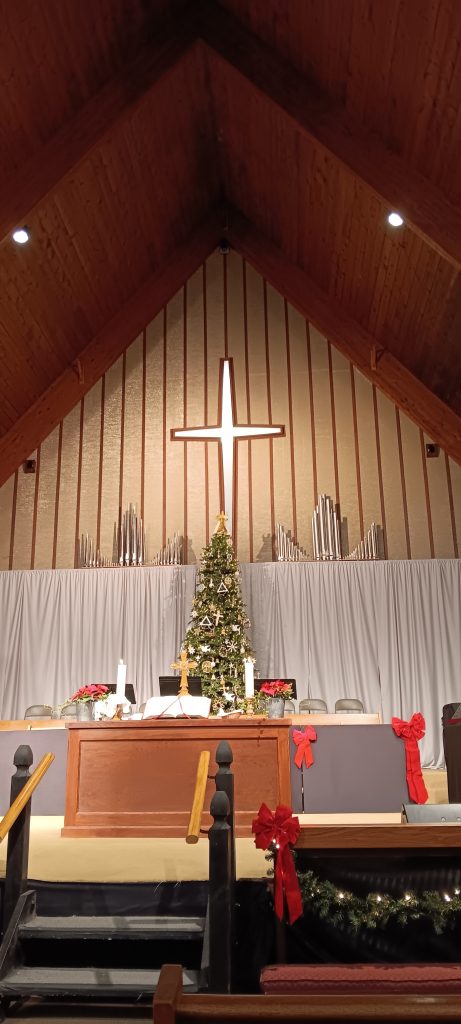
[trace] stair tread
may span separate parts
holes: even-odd
[[[130,992],[154,992],[160,975],[160,969],[137,969],[89,967],[77,968],[47,967],[15,967],[0,982],[0,992],[24,994],[31,992],[35,994],[57,994],[71,991],[96,990],[102,995],[105,991]],[[183,983],[185,991],[197,991],[199,971],[183,969]]]
[[[21,924],[20,930],[23,935],[38,933],[43,937],[46,932],[50,936],[67,933],[74,935],[83,932],[93,934],[121,934],[146,932],[163,936],[167,933],[171,934],[192,935],[202,936],[204,930],[205,918],[199,917],[176,917],[129,915],[105,916],[86,916],[77,915],[52,917],[44,916],[36,916]]]

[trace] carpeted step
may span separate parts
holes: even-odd
[[[138,996],[144,993],[149,994],[155,991],[161,970],[90,968],[51,968],[17,967],[10,972],[0,981],[0,993],[4,996],[23,995],[51,996],[94,995],[99,997],[112,996]],[[185,992],[197,992],[199,983],[199,972],[190,970],[183,970],[183,986]]]
[[[113,916],[35,916],[20,925],[20,936],[29,939],[108,939],[117,940],[134,939],[196,941],[203,937],[206,918],[200,917],[119,915]]]

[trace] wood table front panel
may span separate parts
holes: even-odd
[[[185,836],[192,803],[199,752],[208,749],[211,755],[210,773],[214,775],[216,746],[225,738],[232,747],[235,785],[236,835],[251,835],[251,823],[263,801],[274,810],[278,803],[290,804],[289,721],[280,720],[275,723],[264,720],[239,719],[232,724],[206,720],[70,724],[64,836]],[[215,785],[209,781],[204,806],[207,812]],[[207,827],[212,821],[207,813],[203,816],[203,827]]]

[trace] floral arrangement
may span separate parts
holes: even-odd
[[[70,702],[94,702],[107,699],[109,692],[108,686],[101,684],[91,684],[80,687],[69,699]]]
[[[292,685],[288,683],[284,683],[282,680],[275,680],[275,681],[263,683],[260,688],[260,693],[268,697],[275,698],[289,699],[292,695]]]

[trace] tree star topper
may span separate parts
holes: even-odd
[[[220,379],[218,413],[219,422],[216,426],[191,428],[171,429],[172,440],[194,440],[205,441],[214,440],[220,442],[220,458],[219,465],[222,506],[227,517],[229,534],[232,534],[236,500],[236,481],[237,453],[236,444],[238,440],[249,440],[263,438],[281,437],[285,435],[285,427],[281,425],[236,425],[236,410],[232,359],[221,359],[220,364]]]

